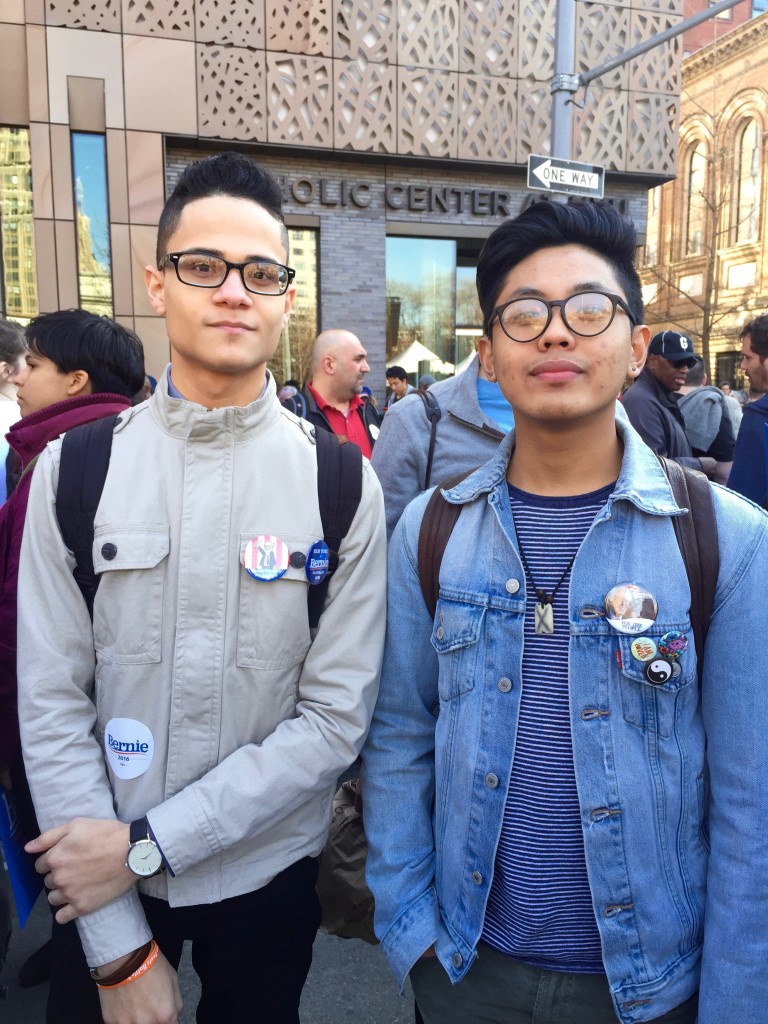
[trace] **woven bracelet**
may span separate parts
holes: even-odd
[[[99,988],[110,988],[127,981],[151,954],[153,948],[156,944],[152,939],[143,946],[131,953],[123,965],[105,977],[97,977],[97,969],[90,970],[91,976]]]

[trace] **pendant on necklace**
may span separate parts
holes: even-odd
[[[549,595],[544,591],[538,589],[537,594],[538,601],[535,607],[535,633],[542,635],[550,635],[554,634],[554,610],[552,600],[553,595]]]

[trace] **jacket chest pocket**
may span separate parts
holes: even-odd
[[[620,678],[621,701],[624,720],[643,731],[655,733],[664,739],[673,734],[678,700],[697,686],[695,651],[693,636],[689,628],[686,632],[688,647],[678,658],[671,662],[658,655],[645,661],[637,660],[632,651],[633,636],[622,636],[617,638],[621,663]],[[642,639],[650,641],[657,646],[666,630],[657,627],[653,634],[643,634]],[[665,679],[668,672],[674,673]]]
[[[284,575],[272,580],[256,579],[240,564],[237,652],[237,666],[268,670],[289,668],[302,662],[307,655],[311,639],[309,627],[307,600],[308,583],[305,566],[289,565]],[[291,554],[299,552],[306,556],[317,537],[296,537],[283,534],[282,539]],[[240,533],[240,558],[248,544],[255,537],[255,533]]]
[[[438,688],[441,701],[449,701],[471,691],[475,686],[478,664],[481,630],[485,614],[485,607],[477,605],[452,601],[440,598],[437,605],[436,614],[431,640],[432,644],[439,656],[439,675]]]
[[[167,562],[170,546],[170,531],[166,525],[146,526],[134,529],[104,525],[96,529],[93,547],[94,568],[99,577],[99,585],[94,604],[93,628],[95,649],[99,654],[113,663],[126,665],[156,663],[161,660],[164,588]]]

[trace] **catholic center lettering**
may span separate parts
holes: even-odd
[[[513,215],[512,194],[505,190],[442,185],[391,183],[382,188],[363,181],[352,181],[323,178],[316,180],[307,176],[292,178],[284,177],[280,179],[287,198],[303,206],[316,205],[333,208],[369,208],[374,199],[382,201],[388,210],[481,216],[508,217]]]

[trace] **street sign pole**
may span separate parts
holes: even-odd
[[[571,159],[572,141],[572,96],[578,86],[578,77],[573,74],[575,47],[575,0],[556,0],[556,22],[554,64],[554,76],[551,87],[552,101],[551,142],[550,149],[552,157],[567,160]],[[567,202],[567,197],[564,193],[554,192],[553,197],[556,201]]]
[[[570,160],[572,151],[572,98],[579,88],[699,24],[735,6],[740,0],[719,0],[711,6],[631,48],[606,63],[581,74],[575,71],[576,0],[556,0],[556,9],[554,73],[550,88],[552,97],[551,120],[550,153],[554,159]],[[560,201],[567,202],[567,196],[551,190],[552,198]]]

